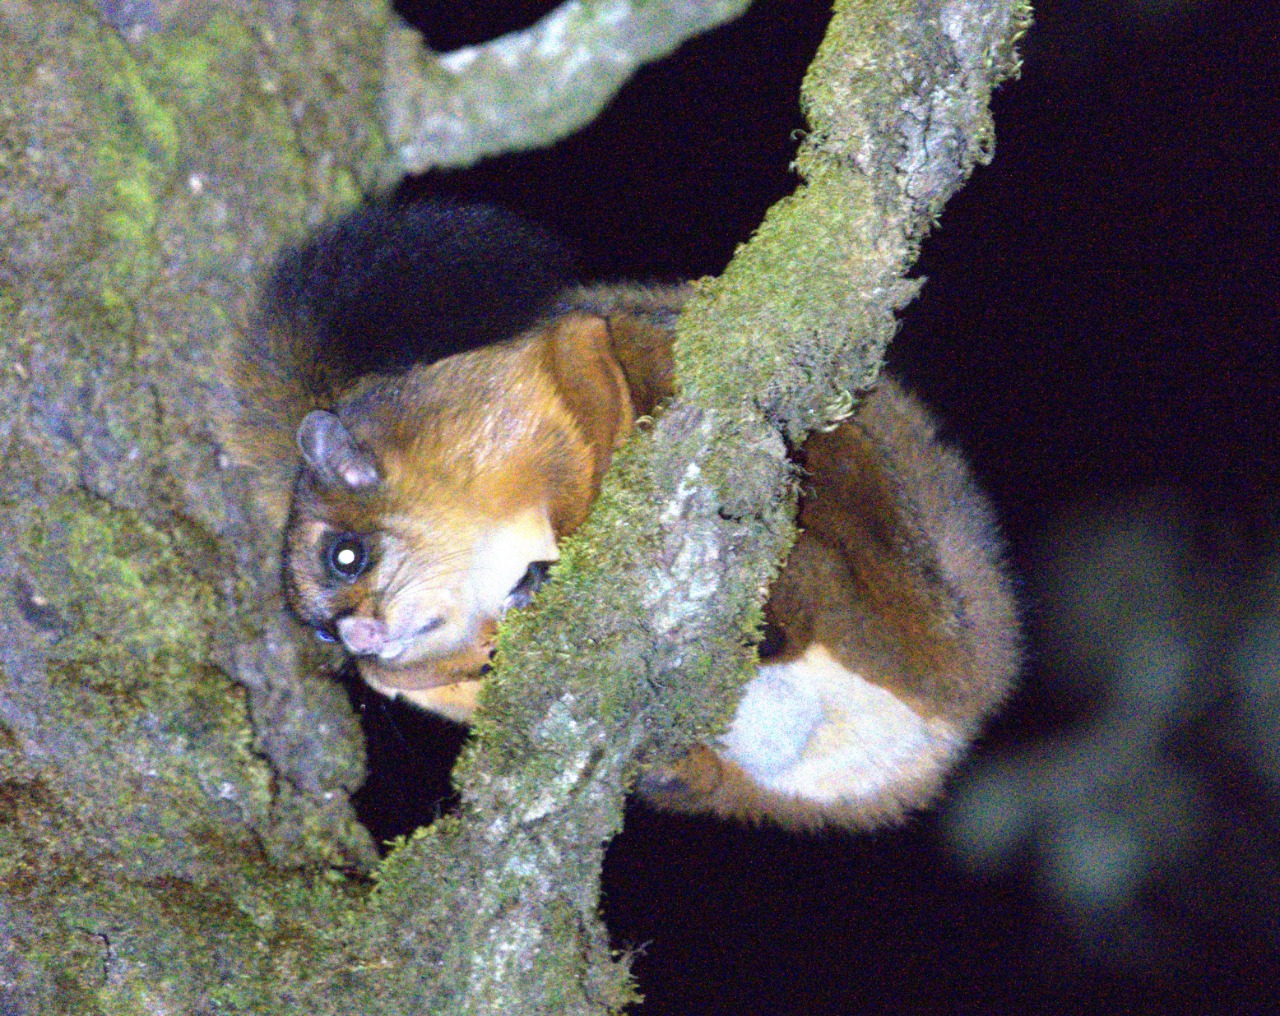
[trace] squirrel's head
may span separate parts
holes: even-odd
[[[611,354],[607,324],[599,317],[574,314],[515,340],[415,368],[400,377],[369,377],[332,411],[313,411],[302,420],[296,436],[302,460],[286,531],[284,562],[286,594],[295,614],[324,638],[337,640],[358,659],[364,677],[383,691],[403,693],[428,707],[462,719],[466,711],[435,702],[442,688],[478,678],[489,657],[497,624],[508,608],[526,605],[558,555],[557,542],[584,520],[616,444],[631,428],[633,413],[623,374]]]

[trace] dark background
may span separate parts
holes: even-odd
[[[1039,4],[1020,79],[996,95],[997,155],[948,206],[915,271],[929,280],[890,352],[890,365],[937,410],[998,506],[1021,583],[1030,639],[1024,688],[974,753],[979,760],[1066,728],[1097,707],[1090,693],[1049,673],[1051,599],[1037,582],[1061,526],[1155,491],[1185,519],[1204,560],[1250,590],[1273,548],[1280,368],[1277,236],[1280,232],[1280,21],[1272,4],[1083,0]],[[1237,745],[1205,734],[1217,715],[1211,702],[1180,740],[1207,780],[1202,836],[1121,912],[1082,919],[1050,891],[1030,845],[981,875],[961,864],[936,813],[875,835],[798,836],[657,814],[634,804],[606,859],[604,913],[618,948],[635,947],[644,1014],[823,1014],[971,1012],[1279,1012],[1278,798]],[[430,175],[406,185],[405,195],[452,194],[501,202],[547,224],[577,243],[593,277],[675,279],[717,273],[774,201],[791,191],[799,81],[826,28],[828,6],[803,0],[759,0],[741,21],[688,44],[671,59],[640,72],[594,125],[550,150],[490,161],[467,173]],[[461,732],[352,688],[364,714],[373,771],[358,805],[380,838],[410,830],[446,805],[448,764]],[[529,25],[554,3],[401,2],[398,6],[441,52]],[[1137,905],[1147,931],[1140,948],[1117,947]]]

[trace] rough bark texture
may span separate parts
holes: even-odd
[[[723,723],[751,660],[744,648],[767,584],[791,538],[791,487],[781,433],[793,438],[847,410],[850,391],[871,377],[911,285],[901,279],[930,220],[992,145],[987,103],[992,84],[1017,68],[1012,44],[1028,14],[1015,0],[867,0],[841,4],[804,91],[812,128],[798,161],[807,183],[774,210],[722,279],[702,285],[679,330],[680,401],[623,453],[592,519],[567,548],[559,577],[504,635],[503,664],[461,771],[463,810],[404,843],[380,865],[347,800],[362,778],[358,727],[313,649],[279,613],[276,545],[253,506],[252,480],[221,460],[208,423],[221,398],[212,354],[242,322],[254,281],[275,249],[396,174],[379,129],[385,50],[403,46],[402,29],[375,0],[107,3],[0,0],[0,445],[6,457],[0,496],[0,1011],[24,1013],[601,1013],[625,1003],[631,988],[595,913],[602,846],[619,827],[624,786],[645,760],[666,758]]]
[[[670,54],[686,39],[738,17],[749,5],[751,0],[568,0],[532,27],[483,44],[439,55],[424,48],[419,33],[405,27],[388,38],[386,95],[387,130],[401,166],[406,172],[419,172],[431,167],[466,167],[488,156],[549,145],[591,122],[639,66]]]

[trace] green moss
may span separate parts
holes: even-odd
[[[118,104],[116,126],[125,128],[114,133],[137,146],[140,142],[149,160],[159,170],[167,173],[172,170],[179,152],[179,135],[175,110],[172,105],[159,99],[144,75],[144,65],[135,59],[121,38],[113,33],[94,33],[94,47],[100,47],[111,67],[107,80],[109,100]]]
[[[17,942],[21,951],[53,974],[61,1005],[50,1011],[67,1014],[134,1013],[214,1011],[269,1014],[315,1011],[298,1002],[307,981],[328,979],[333,935],[341,925],[340,913],[349,913],[351,900],[327,885],[314,890],[292,876],[259,871],[257,913],[232,898],[221,881],[204,887],[146,872],[135,882],[121,879],[119,870],[107,860],[83,861],[73,870],[48,874],[37,883],[44,900],[29,897],[25,902],[33,910],[50,915],[38,936]],[[261,920],[263,910],[273,913],[273,920]]]
[[[307,42],[279,50],[280,91],[262,87],[273,63],[240,14],[180,16],[128,45],[85,4],[19,4],[1,20],[9,46],[0,72],[7,95],[0,99],[0,163],[30,247],[30,266],[0,289],[0,323],[32,305],[53,310],[27,365],[57,383],[30,413],[45,418],[15,432],[6,466],[5,531],[24,582],[17,601],[34,627],[22,631],[32,651],[4,681],[17,702],[15,727],[0,726],[0,878],[5,912],[35,922],[37,932],[11,943],[47,982],[36,1010],[63,1013],[323,1011],[286,1000],[332,964],[331,944],[363,893],[361,882],[325,868],[326,860],[349,864],[359,851],[343,855],[341,783],[355,783],[356,752],[319,748],[306,760],[334,790],[321,803],[290,786],[255,750],[246,692],[226,675],[233,585],[241,602],[253,602],[260,576],[226,574],[236,556],[191,517],[206,490],[219,508],[218,476],[208,476],[206,374],[212,346],[239,320],[240,305],[225,295],[242,280],[245,258],[269,256],[245,243],[301,230],[308,214],[354,200],[360,153],[376,146],[373,95],[363,109],[335,97],[331,79],[311,88],[316,53]],[[314,12],[318,42],[350,32],[342,5],[325,3],[298,12],[303,29]],[[374,79],[376,36],[368,31],[352,49],[342,85]],[[331,703],[307,687],[299,722],[332,715]],[[314,113],[299,125],[291,114],[304,101]],[[213,200],[235,203],[237,215],[220,216]],[[113,503],[79,492],[89,485]]]
[[[19,538],[30,573],[46,577],[41,594],[66,622],[62,637],[50,650],[50,660],[75,666],[70,672],[99,690],[142,695],[159,677],[196,674],[207,657],[208,632],[216,628],[222,607],[211,586],[193,578],[193,562],[178,541],[183,533],[158,529],[134,513],[112,509],[87,497],[70,495],[56,500]],[[205,694],[197,680],[189,686],[194,698]]]
[[[66,937],[53,980],[54,990],[52,999],[56,1012],[68,1016],[96,1016],[104,1011],[97,1004],[97,994],[93,986],[104,980],[103,961],[106,945],[101,939],[83,930],[72,930]]]
[[[854,286],[869,290],[886,282],[883,253],[874,243],[881,224],[868,186],[861,178],[826,172],[824,167],[791,199],[773,206],[750,246],[741,249],[719,281],[699,288],[679,324],[676,347],[677,367],[687,397],[736,419],[747,419],[758,410],[785,421],[792,440],[826,421],[817,414],[845,389],[865,383],[892,331],[892,319],[879,322],[850,297]]]
[[[143,66],[116,33],[102,31],[99,25],[87,19],[78,19],[70,45],[82,74],[100,87],[86,90],[85,100],[95,104],[89,129],[96,140],[91,167],[102,204],[100,221],[107,236],[131,249],[131,257],[118,259],[116,272],[110,273],[102,288],[135,292],[155,271],[157,259],[153,244],[153,233],[158,215],[157,192],[173,172],[179,152],[179,133],[174,110],[158,100],[144,78]]]
[[[330,196],[331,203],[338,211],[353,207],[361,202],[363,196],[353,174],[345,168],[334,174],[331,181]]]
[[[251,42],[240,24],[224,12],[219,12],[207,23],[201,34],[163,33],[157,36],[150,52],[151,60],[147,70],[147,78],[158,91],[163,101],[171,108],[205,106],[213,96],[221,76],[211,72],[217,62],[224,62],[229,50],[233,55]]]

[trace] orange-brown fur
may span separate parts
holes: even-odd
[[[671,328],[685,291],[673,288],[603,287],[566,292],[556,313],[520,337],[390,375],[359,377],[338,391],[321,366],[303,380],[286,376],[299,336],[259,333],[228,364],[241,408],[229,428],[229,444],[242,459],[296,475],[286,529],[286,587],[291,606],[303,621],[366,647],[358,659],[368,681],[384,692],[414,696],[430,689],[476,679],[484,672],[495,627],[510,600],[496,600],[526,554],[544,551],[583,522],[614,450],[641,415],[653,413],[672,392]],[[811,437],[799,454],[804,477],[799,538],[774,587],[765,614],[781,641],[761,669],[759,716],[772,723],[771,702],[795,702],[800,725],[794,760],[764,759],[759,780],[744,766],[756,764],[746,703],[727,737],[641,779],[640,791],[660,806],[805,827],[836,824],[860,828],[896,819],[935,797],[950,761],[1006,692],[1017,666],[1017,619],[988,510],[956,453],[938,444],[928,414],[893,381],[884,378],[840,427]],[[820,747],[827,741],[857,762],[858,740],[870,731],[864,773],[827,791]],[[334,580],[333,534],[353,534],[370,547],[367,570],[349,580]],[[330,441],[299,469],[293,431],[312,410],[322,410],[316,432]],[[333,478],[348,462],[376,471],[376,481],[344,485]],[[449,705],[443,713],[465,719],[469,705]],[[500,530],[507,553],[485,542]],[[842,714],[844,688],[858,701]],[[501,528],[510,519],[526,520],[509,533]]]
[[[382,606],[363,582],[357,582],[326,595],[312,565],[312,541],[300,519],[323,519],[331,529],[356,532],[380,531],[389,517],[415,519],[451,537],[490,519],[510,517],[529,507],[546,504],[552,533],[558,538],[576,529],[585,517],[616,443],[629,430],[633,418],[624,378],[609,353],[608,333],[599,318],[569,316],[519,340],[482,349],[413,370],[397,379],[366,379],[354,398],[339,402],[338,415],[359,443],[375,448],[383,481],[376,492],[324,491],[304,472],[297,486],[292,520],[286,531],[287,570],[294,609],[305,621],[320,620],[314,608],[321,605],[323,614],[376,615]],[[497,617],[489,617],[481,630],[479,642],[427,662],[427,669],[454,677],[484,664]],[[419,671],[413,680],[432,681]]]
[[[889,690],[923,717],[947,717],[966,741],[1007,692],[1018,665],[1017,616],[1008,583],[998,565],[997,539],[985,506],[955,452],[938,444],[934,425],[921,406],[890,379],[882,378],[847,422],[829,432],[812,434],[802,450],[806,479],[798,520],[800,535],[774,585],[765,612],[780,641],[769,662],[793,661],[811,644],[825,645],[840,663]],[[652,795],[668,807],[756,821],[765,818],[808,829],[829,823],[862,828],[899,820],[908,810],[929,804],[941,790],[941,773],[920,773],[878,799],[814,807],[803,799],[763,789],[737,764],[701,747],[673,766],[668,779],[651,781]]]

